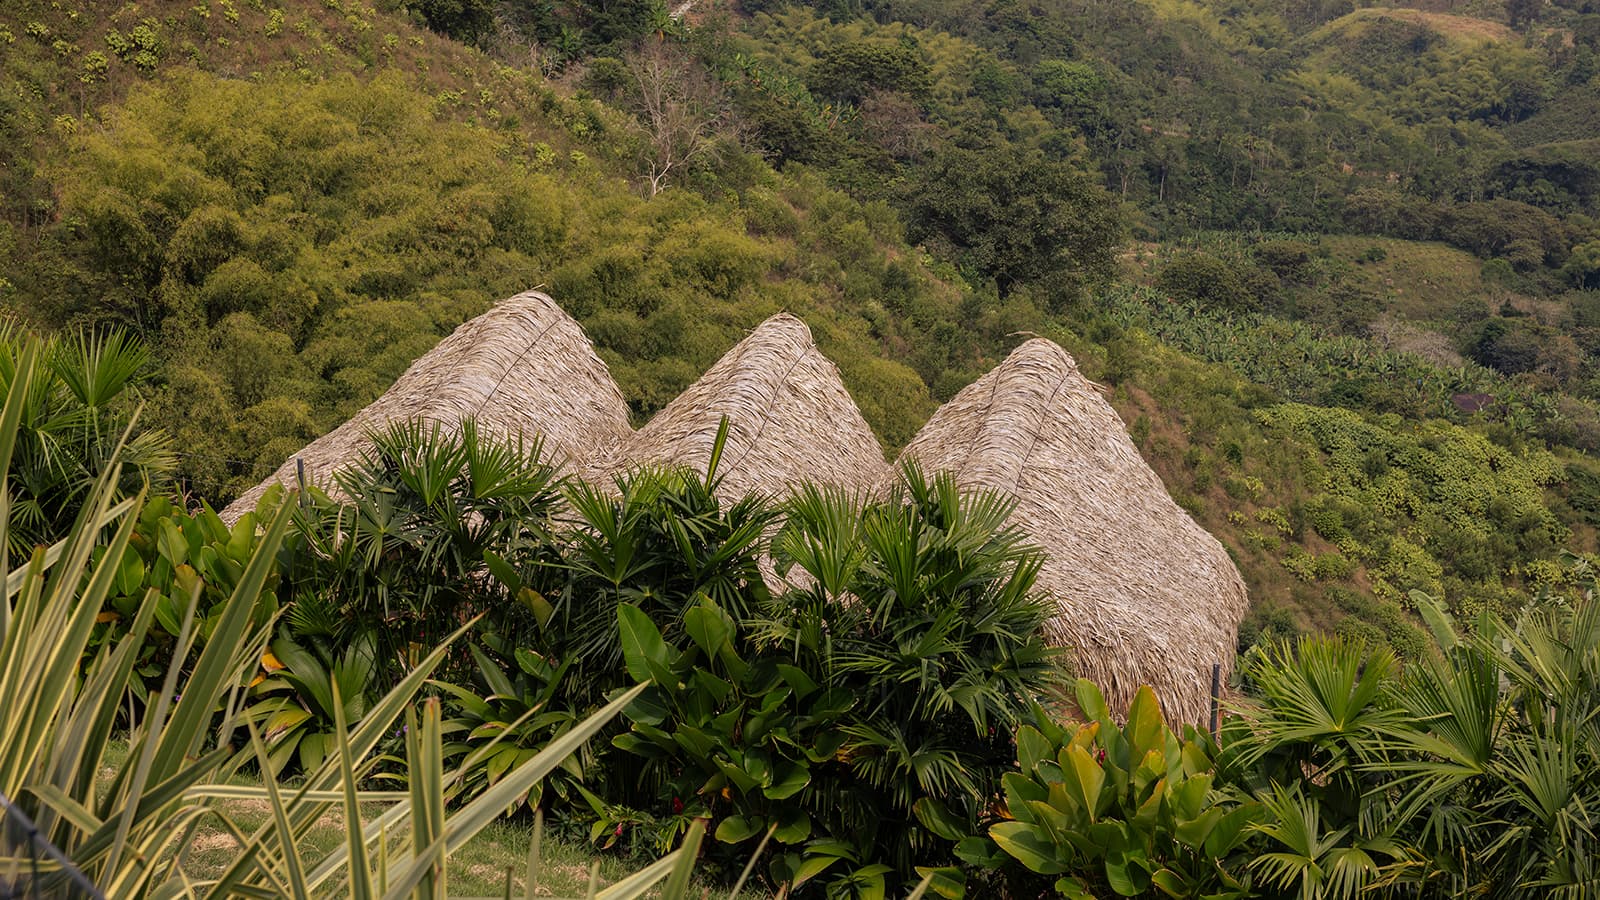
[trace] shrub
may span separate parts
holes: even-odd
[[[1224,310],[1246,310],[1254,307],[1254,300],[1230,265],[1217,257],[1205,253],[1191,252],[1176,257],[1163,268],[1157,279],[1156,288],[1177,300],[1199,304],[1206,308]]]
[[[888,874],[948,861],[948,839],[977,827],[1010,757],[1009,735],[1032,701],[1055,677],[1054,659],[1037,636],[1047,611],[1033,587],[1039,559],[1003,524],[1010,507],[993,496],[961,497],[948,475],[930,481],[911,468],[901,489],[888,499],[862,506],[837,493],[804,487],[784,506],[785,524],[773,544],[774,563],[787,588],[769,599],[753,579],[744,592],[724,595],[749,605],[745,614],[707,590],[666,618],[648,611],[671,597],[637,592],[644,602],[616,605],[628,674],[655,683],[629,712],[633,727],[615,745],[646,760],[642,802],[650,809],[672,809],[669,829],[698,814],[712,817],[719,841],[737,845],[771,830],[782,848],[768,867],[774,882],[798,886],[827,874],[828,892],[881,890]]]
[[[372,641],[377,691],[400,681],[420,647],[433,647],[474,615],[487,612],[495,630],[515,638],[544,608],[540,581],[520,582],[510,594],[491,575],[492,567],[504,570],[503,557],[553,561],[552,517],[559,498],[560,478],[544,459],[541,444],[499,440],[485,434],[469,419],[456,431],[445,431],[438,423],[400,422],[372,435],[372,445],[358,461],[335,477],[344,499],[332,499],[314,490],[297,514],[287,589],[298,636],[314,636],[331,649],[347,647],[358,639]],[[462,677],[460,660],[453,660],[446,676]]]
[[[1077,727],[1061,727],[1041,710],[1017,734],[1018,770],[1004,777],[1006,820],[988,827],[988,836],[1002,852],[1038,874],[1061,876],[1053,887],[1064,897],[1141,896],[1155,889],[1176,898],[1243,898],[1253,896],[1248,865],[1252,827],[1263,818],[1259,802],[1228,798],[1213,790],[1219,748],[1210,736],[1187,725],[1181,740],[1164,725],[1159,704],[1148,686],[1139,689],[1121,726],[1111,715],[1097,687],[1080,680],[1077,691],[1078,707],[1089,721]],[[977,865],[989,862],[981,841],[967,841],[965,856]]]
[[[0,322],[0,391],[12,387],[21,357],[28,347],[36,347],[40,362],[26,405],[19,408],[19,423],[11,465],[9,541],[0,551],[19,559],[28,557],[36,545],[48,545],[65,535],[79,515],[85,498],[101,477],[115,473],[111,489],[116,497],[135,495],[145,484],[164,485],[176,462],[166,434],[138,426],[135,399],[139,387],[148,377],[152,359],[144,344],[122,331],[86,332],[41,341],[15,325]],[[119,465],[112,467],[113,450],[120,455]]]
[[[1304,283],[1310,279],[1313,259],[1314,247],[1305,241],[1293,240],[1268,240],[1255,244],[1254,251],[1257,259],[1281,278],[1291,282]]]

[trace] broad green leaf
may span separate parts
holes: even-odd
[[[523,587],[516,594],[517,600],[533,612],[538,626],[542,628],[546,626],[556,612],[553,606],[541,593],[527,587]]]
[[[1012,816],[1024,821],[1031,815],[1027,810],[1027,802],[1032,801],[1044,802],[1048,800],[1048,790],[1031,779],[1019,773],[1011,772],[1002,776],[1002,786],[1008,810]]]
[[[124,550],[122,561],[118,571],[118,591],[125,595],[135,595],[142,590],[146,569],[143,559],[131,545]]]
[[[761,832],[766,826],[765,820],[758,816],[754,817],[747,817],[739,815],[734,815],[723,819],[718,825],[715,831],[715,837],[719,842],[732,844],[741,842]]]
[[[1076,698],[1079,709],[1090,721],[1098,723],[1103,727],[1108,727],[1112,719],[1109,709],[1099,688],[1092,682],[1086,679],[1079,679],[1076,683]]]
[[[1084,748],[1070,744],[1062,753],[1063,783],[1072,799],[1085,810],[1092,822],[1102,810],[1101,794],[1105,783],[1105,772]]]
[[[790,884],[797,887],[822,873],[840,861],[841,857],[835,856],[811,856],[804,859],[796,869]]]
[[[931,832],[944,840],[959,841],[969,833],[967,823],[953,814],[943,802],[931,797],[925,797],[913,803],[913,811],[918,821]]]
[[[811,775],[808,767],[802,763],[795,763],[782,770],[782,778],[763,788],[763,794],[770,799],[779,800],[787,799],[802,790],[810,783]]]
[[[959,867],[934,867],[918,866],[915,871],[922,877],[930,890],[939,896],[951,900],[963,900],[966,894],[966,875]]]
[[[1024,773],[1033,774],[1040,760],[1053,760],[1056,750],[1049,740],[1037,729],[1027,724],[1018,730],[1016,736],[1018,766]]]
[[[671,666],[672,652],[665,642],[659,629],[646,613],[637,607],[622,603],[618,608],[619,634],[628,673],[637,682],[649,682],[656,673]],[[671,689],[673,685],[665,684],[664,689]]]
[[[1108,884],[1119,894],[1126,897],[1135,897],[1145,893],[1149,889],[1150,879],[1144,861],[1133,853],[1109,855],[1104,866]]]
[[[708,660],[717,658],[728,643],[734,631],[734,625],[728,614],[716,607],[709,599],[702,596],[700,604],[685,611],[683,615],[685,631],[705,655]]]
[[[818,689],[819,685],[802,670],[794,666],[786,664],[778,664],[776,668],[779,674],[794,692],[796,698],[803,700]]]
[[[523,588],[523,582],[513,566],[502,557],[486,548],[483,553],[483,559],[490,574],[514,596]]]
[[[811,818],[803,811],[798,809],[789,809],[780,815],[778,823],[772,833],[773,839],[785,844],[794,844],[805,840],[810,837],[812,826]]]
[[[1147,685],[1142,685],[1138,690],[1129,708],[1127,723],[1123,729],[1130,745],[1130,759],[1141,760],[1153,750],[1159,750],[1163,747],[1167,733],[1159,704],[1152,689]]]
[[[1004,822],[991,826],[989,835],[1003,851],[1017,860],[1030,870],[1040,874],[1060,874],[1067,871],[1067,864],[1059,857],[1060,849],[1039,827],[1022,822]]]

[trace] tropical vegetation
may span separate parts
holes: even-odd
[[[112,896],[448,893],[448,857],[495,818],[592,848],[636,868],[604,896],[684,892],[691,858],[705,884],[802,896],[867,897],[918,890],[952,896],[1594,896],[1595,574],[1600,507],[1600,180],[1592,125],[1600,104],[1600,13],[1584,0],[1417,4],[882,0],[861,3],[441,0],[20,0],[0,8],[0,443],[5,604],[0,607],[0,802],[58,852],[33,879],[53,891],[79,878]],[[1026,333],[1054,338],[1104,390],[1175,500],[1228,547],[1252,590],[1234,693],[1213,731],[1164,722],[1150,693],[1115,711],[1039,642],[1038,553],[1004,526],[1007,505],[912,469],[895,495],[866,503],[800,484],[792,496],[720,499],[710,471],[633,471],[604,486],[560,478],[537,443],[397,422],[326,491],[276,491],[231,527],[213,513],[318,435],[348,419],[454,327],[501,298],[540,285],[581,322],[641,421],[674,397],[746,328],[783,309],[804,317],[889,451]],[[219,865],[192,866],[203,833],[231,836]],[[335,823],[346,838],[330,853],[305,838]],[[0,879],[17,878],[24,855],[5,844]],[[536,890],[536,864],[506,887]],[[114,736],[128,759],[104,774]]]
[[[5,709],[5,814],[38,829],[27,846],[7,849],[5,871],[46,858],[23,882],[54,891],[92,886],[115,896],[315,892],[447,896],[447,856],[498,817],[551,822],[643,867],[598,896],[630,896],[662,881],[680,897],[693,862],[711,882],[796,896],[879,897],[896,890],[953,896],[1462,896],[1589,896],[1599,885],[1591,857],[1600,749],[1595,730],[1600,622],[1592,570],[1572,560],[1578,599],[1550,596],[1507,616],[1487,607],[1459,619],[1434,597],[1412,590],[1422,633],[1410,662],[1356,634],[1262,641],[1243,657],[1241,695],[1212,727],[1171,730],[1148,687],[1125,712],[1109,710],[1094,684],[1065,682],[1065,660],[1040,642],[1048,601],[1033,585],[1041,557],[1006,525],[1010,504],[908,467],[896,492],[870,503],[804,485],[786,500],[717,498],[718,451],[708,472],[634,470],[608,491],[555,476],[535,448],[488,438],[470,424],[457,432],[406,424],[375,435],[371,452],[340,475],[341,495],[271,493],[233,528],[126,485],[117,444],[59,536],[12,569],[0,641]],[[32,394],[61,376],[44,367],[53,344],[20,339],[10,359],[0,458],[9,468]],[[188,849],[207,828],[231,834],[237,849],[223,864],[187,870]],[[331,815],[347,823],[343,845],[311,855],[298,837]],[[273,818],[249,830],[230,824],[230,801],[264,801]],[[128,760],[108,778],[103,755],[112,735],[125,735]]]

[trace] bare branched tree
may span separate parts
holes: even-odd
[[[641,174],[652,198],[666,187],[667,182],[697,161],[713,158],[726,142],[738,139],[731,108],[720,86],[697,60],[663,40],[651,40],[629,55],[626,62],[633,83],[629,93],[636,131],[641,139],[639,154]]]

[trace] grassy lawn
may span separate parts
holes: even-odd
[[[448,888],[452,898],[504,898],[510,872],[511,896],[523,897],[533,826],[520,822],[501,821],[491,824],[448,859]],[[594,866],[598,864],[596,885],[603,888],[620,880],[643,865],[596,853],[589,847],[554,838],[547,832],[541,843],[541,861],[535,892],[538,896],[572,898],[585,896]],[[201,826],[192,846],[189,874],[203,879],[217,876],[232,858],[236,844],[232,836],[213,819]],[[313,826],[300,847],[306,863],[313,864],[344,843],[345,835],[343,816],[335,810]],[[216,805],[247,835],[267,823],[272,814],[263,801],[225,800]],[[126,760],[126,746],[118,741],[108,749],[105,775],[109,775]],[[699,882],[695,895],[711,898],[727,898],[729,888]],[[737,900],[760,900],[769,894],[746,887]],[[234,784],[260,784],[258,779],[238,776]],[[383,811],[381,804],[369,804],[366,811],[375,816]],[[326,895],[342,895],[337,888]]]

